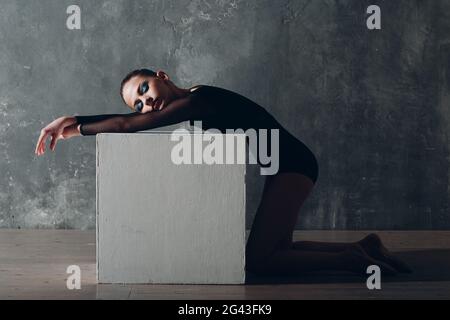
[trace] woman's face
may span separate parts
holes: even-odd
[[[163,108],[174,99],[174,95],[169,83],[167,75],[161,71],[156,77],[146,76],[136,76],[132,78],[127,82],[125,84],[123,88],[123,95],[125,102],[129,107],[138,112],[144,113],[156,110],[160,110]]]

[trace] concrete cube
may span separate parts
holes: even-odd
[[[97,216],[97,279],[99,283],[149,283],[172,284],[240,284],[245,282],[245,164],[175,164],[171,157],[176,142],[171,140],[171,133],[154,132],[126,133],[104,133],[96,135],[97,151],[96,202]],[[195,137],[193,133],[186,133],[191,138]]]

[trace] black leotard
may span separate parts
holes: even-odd
[[[118,114],[83,116],[76,116],[78,123],[82,124],[80,131],[82,135],[94,135],[101,132],[134,132],[177,123],[188,120],[192,122],[196,120],[201,121],[203,130],[215,128],[223,132],[227,129],[241,129],[245,131],[254,128],[258,133],[258,129],[279,129],[279,172],[297,172],[307,176],[316,182],[319,174],[317,159],[308,147],[282,127],[277,120],[262,107],[256,103],[237,93],[217,87],[202,85],[189,94],[191,108],[185,108],[180,104],[172,103],[162,110],[143,114],[136,112],[128,114]],[[128,119],[129,126],[125,129],[118,126],[121,119]],[[270,132],[268,136],[270,141]]]

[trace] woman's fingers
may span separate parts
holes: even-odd
[[[44,153],[45,152],[46,140],[50,132],[45,129],[43,129],[39,138],[37,146],[37,155],[40,155]]]
[[[44,130],[45,129],[41,130],[41,132],[37,142],[35,150],[35,154],[39,155],[40,150],[42,141],[42,137],[43,138],[45,134]]]
[[[49,150],[52,150],[53,151],[56,141],[55,136],[53,133],[51,136],[50,147],[49,145]]]
[[[50,145],[50,148],[53,152],[55,149],[57,141],[59,138],[59,137],[57,133],[53,133],[51,137],[52,137]]]
[[[36,146],[35,153],[39,156],[45,153],[46,143],[47,136],[51,136],[51,140],[49,148],[53,151],[55,150],[56,144],[59,139],[64,139],[63,132],[68,123],[64,119],[66,118],[62,117],[57,119],[42,129]]]
[[[36,147],[36,151],[37,155],[41,155],[42,151],[42,146],[44,142],[45,144],[45,139],[47,134],[45,130],[42,130]]]
[[[40,154],[43,154],[45,151],[46,144],[46,140],[48,136],[48,132],[46,132],[43,137],[41,143],[40,150]]]
[[[45,149],[45,144],[46,136],[45,134],[41,140],[39,148],[39,155],[42,155]]]

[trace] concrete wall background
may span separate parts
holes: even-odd
[[[446,229],[450,228],[449,151],[450,115],[449,107],[450,93],[450,2],[445,0],[421,1],[309,0],[209,0],[107,1],[3,0],[0,5],[0,198],[0,228],[93,228],[95,224],[95,138],[89,137],[60,141],[55,152],[40,158],[34,157],[34,148],[40,129],[50,121],[62,115],[128,112],[118,96],[119,81],[128,70],[143,66],[164,69],[178,85],[186,87],[200,83],[222,86],[245,95],[264,106],[292,132],[312,149],[319,159],[320,173],[318,185],[302,210],[297,228],[324,229],[330,228],[369,229]],[[263,178],[256,175],[256,168],[248,178],[248,228],[259,200]],[[382,31],[369,31],[365,26],[365,9],[373,3],[382,8]],[[82,29],[74,32],[66,29],[66,7],[77,3],[82,9]]]

